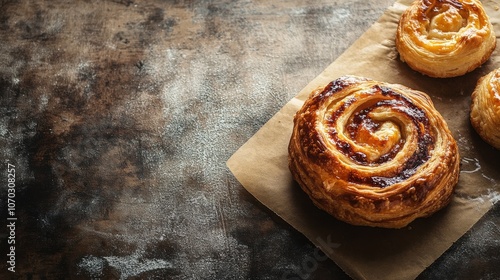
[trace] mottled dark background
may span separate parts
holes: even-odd
[[[373,23],[393,1],[305,1],[158,1],[4,1],[0,2],[0,172],[1,254],[0,279],[201,279],[343,279],[348,278],[332,261],[323,259],[308,240],[255,200],[236,180],[225,166],[225,161],[291,98],[333,61]],[[497,206],[422,275],[421,279],[499,279],[500,210]],[[7,270],[7,172],[7,163],[16,165],[16,273]],[[313,257],[321,260],[315,263],[307,262]]]

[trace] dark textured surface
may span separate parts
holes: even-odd
[[[225,165],[226,160],[275,113],[349,46],[379,17],[393,1],[125,1],[0,1],[0,155],[2,162],[0,197],[1,219],[7,225],[7,163],[16,165],[16,273],[7,271],[8,232],[1,231],[0,253],[2,258],[0,278],[43,279],[139,279],[304,279],[347,278],[344,273],[301,235],[256,201],[234,178]],[[500,214],[498,205],[422,275],[423,279],[442,279],[499,278]]]

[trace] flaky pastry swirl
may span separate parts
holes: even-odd
[[[472,99],[471,103],[470,118],[472,126],[485,141],[497,149],[500,149],[500,69],[496,69],[481,78],[480,78],[472,94],[471,99]]]
[[[488,60],[496,45],[496,39],[493,28],[485,11],[480,1],[474,0],[416,0],[402,15],[397,29],[396,40],[396,47],[400,55],[400,59],[405,62],[413,69],[429,76],[441,78],[459,76],[472,71]]]
[[[344,76],[312,92],[301,108],[294,116],[294,126],[289,145],[289,168],[294,178],[317,206],[338,219],[354,225],[394,228],[404,227],[416,218],[428,216],[447,205],[459,177],[459,156],[457,146],[444,120],[434,107],[429,97],[424,93],[396,84],[390,84],[354,76]]]

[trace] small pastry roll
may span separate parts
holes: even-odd
[[[407,63],[411,68],[428,76],[441,78],[459,76],[474,70],[488,60],[496,45],[496,39],[493,28],[486,13],[480,1],[476,0],[416,0],[402,15],[398,25],[395,43],[401,60]]]
[[[470,113],[470,120],[472,125],[479,135],[488,143],[497,149],[500,149],[500,69],[496,69],[479,79],[475,89],[472,94],[471,108]]]
[[[396,84],[390,84],[354,76],[344,76],[330,83],[325,87],[314,90],[294,117],[294,125],[288,149],[289,168],[293,177],[315,205],[340,220],[355,225],[391,228],[403,228],[417,218],[430,215],[448,204],[459,176],[459,156],[456,143],[444,120],[434,107],[429,97],[424,93]]]

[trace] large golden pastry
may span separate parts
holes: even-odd
[[[390,84],[354,76],[344,76],[312,92],[294,118],[294,126],[289,145],[289,168],[294,178],[317,206],[340,220],[356,225],[391,228],[402,228],[417,218],[428,216],[448,204],[459,176],[459,156],[456,143],[444,120],[426,94],[397,84]]]
[[[402,14],[397,30],[396,39],[396,47],[400,55],[400,59],[405,62],[413,69],[429,76],[442,78],[462,75],[475,69],[488,60],[496,45],[496,39],[493,28],[479,0],[417,0]]]
[[[471,124],[481,137],[488,143],[497,149],[500,149],[500,69],[496,69],[479,79],[475,89],[472,94],[472,98],[470,116]]]

